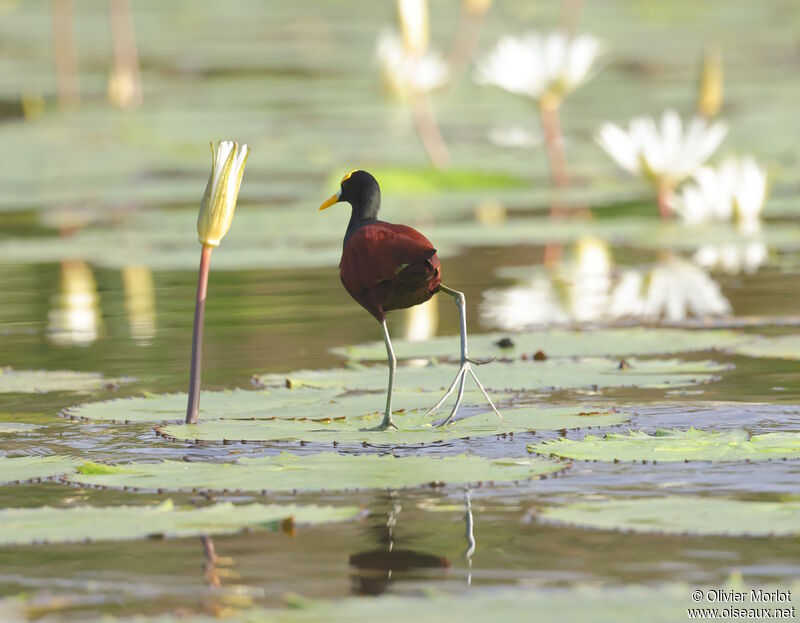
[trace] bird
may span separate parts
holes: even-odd
[[[453,381],[444,395],[425,415],[437,411],[458,385],[456,402],[449,415],[439,426],[444,426],[453,420],[462,401],[467,374],[473,378],[494,412],[503,419],[472,368],[490,361],[481,361],[467,356],[466,299],[464,293],[445,286],[442,282],[441,264],[435,248],[423,234],[409,226],[385,222],[378,219],[381,201],[380,187],[375,177],[366,171],[357,169],[349,172],[342,178],[339,190],[320,205],[320,211],[342,202],[351,204],[351,216],[343,241],[343,248],[339,269],[341,281],[346,291],[381,324],[387,353],[389,375],[385,410],[382,422],[375,430],[397,429],[392,417],[392,395],[397,364],[386,321],[386,314],[393,310],[407,308],[426,302],[437,293],[447,294],[455,300],[460,318],[460,367]]]

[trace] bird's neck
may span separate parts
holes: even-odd
[[[377,217],[380,205],[379,200],[370,202],[365,205],[353,206],[351,216],[344,239],[343,245],[347,243],[348,239],[359,229],[364,226],[377,221]]]

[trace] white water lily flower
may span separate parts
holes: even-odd
[[[765,244],[758,240],[751,240],[743,243],[731,243],[719,245],[703,245],[693,256],[693,261],[707,270],[721,270],[729,274],[738,274],[742,272],[753,275],[767,261],[768,250]]]
[[[716,169],[704,166],[694,175],[694,183],[685,187],[681,193],[672,203],[673,208],[687,223],[692,224],[717,221],[734,221],[742,233],[755,233],[760,227],[760,215],[767,199],[767,173],[753,158],[736,159],[728,158]]]
[[[497,86],[509,92],[525,96],[557,106],[562,98],[586,80],[595,61],[602,53],[603,47],[599,40],[590,35],[581,35],[573,37],[557,31],[543,36],[536,33],[530,33],[520,38],[508,36],[503,37],[489,55],[478,63],[475,78],[478,83]]]
[[[728,128],[724,122],[711,123],[700,117],[695,117],[685,129],[677,112],[671,109],[664,112],[659,126],[653,118],[639,117],[631,120],[627,130],[610,123],[603,124],[596,133],[595,140],[621,168],[636,176],[643,178],[659,188],[666,187],[671,188],[696,172],[718,147],[727,134]]]
[[[719,284],[710,277],[707,272],[687,261],[673,256],[659,262],[649,271],[634,269],[625,271],[612,292],[609,313],[612,318],[634,317],[654,321],[662,318],[669,322],[679,322],[690,316],[698,317],[723,316],[731,313],[730,303],[722,293]]]
[[[512,126],[492,127],[487,134],[490,142],[498,146],[516,148],[527,148],[542,144],[542,138],[540,134],[532,132],[520,125],[514,125]]]
[[[197,222],[198,240],[205,246],[215,247],[219,245],[232,223],[247,158],[250,150],[246,144],[239,149],[237,143],[230,141],[220,141],[216,152],[212,144],[212,168],[202,202]]]
[[[416,54],[408,50],[399,36],[390,30],[385,30],[379,35],[376,50],[384,78],[391,89],[402,96],[412,92],[430,92],[445,85],[449,78],[449,68],[442,56],[434,52],[429,52],[422,54]]]

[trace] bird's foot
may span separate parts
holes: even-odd
[[[398,430],[397,425],[393,421],[390,415],[384,417],[383,421],[376,427],[361,429],[364,432],[378,432],[388,430]]]
[[[493,402],[472,368],[472,366],[478,366],[492,362],[494,358],[487,360],[478,360],[467,357],[462,359],[461,365],[453,381],[443,396],[432,408],[427,411],[425,415],[429,415],[437,410],[451,394],[457,385],[459,387],[455,404],[447,418],[436,426],[442,427],[450,423],[455,417],[463,398],[465,382],[468,374],[472,377],[488,402],[494,413],[502,420],[504,419],[495,406]]]

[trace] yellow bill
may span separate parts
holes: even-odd
[[[339,202],[341,190],[330,197],[324,202],[322,204],[319,209],[320,211],[326,209],[335,204]]]

